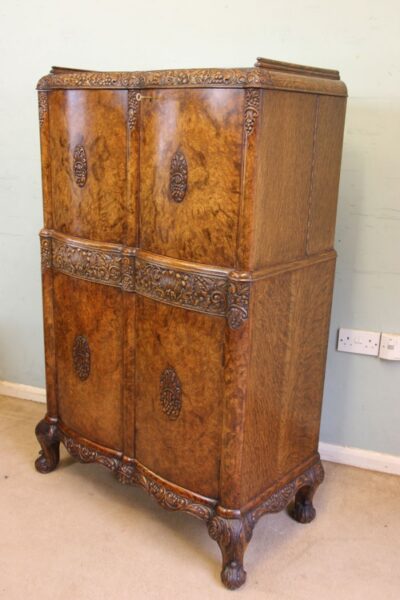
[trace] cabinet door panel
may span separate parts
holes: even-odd
[[[174,90],[146,91],[146,96],[151,95],[152,99],[143,99],[141,107],[140,178],[141,218],[140,226],[141,247],[159,254],[192,261],[234,267],[240,191],[240,176],[243,110],[243,90],[202,89],[198,90]]]
[[[127,92],[121,91],[70,90],[70,91],[53,91],[50,96],[50,133],[52,160],[52,199],[54,228],[61,232],[99,241],[122,242],[126,225],[124,221],[124,212],[126,191],[126,126]]]
[[[136,457],[143,464],[161,476],[177,484],[210,497],[218,497],[218,489],[222,419],[223,376],[222,361],[224,334],[224,320],[179,308],[168,306],[143,297],[137,297],[139,321],[137,325],[136,402]]]
[[[59,273],[54,273],[54,294],[58,399],[60,419],[75,431],[91,440],[117,450],[122,450],[122,401],[121,397],[122,383],[122,331],[123,321],[121,293],[118,289],[68,277]]]

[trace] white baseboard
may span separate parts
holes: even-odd
[[[44,403],[46,402],[46,392],[45,388],[41,388],[27,385],[21,384],[0,380],[0,395],[8,396],[18,398]]]
[[[322,460],[343,464],[364,469],[392,474],[400,475],[400,456],[391,455],[353,447],[347,447],[321,442],[319,445],[319,450]]]
[[[385,454],[358,448],[341,446],[322,442],[319,445],[319,450],[322,460],[333,462],[360,468],[370,470],[393,474],[400,475],[400,456]],[[8,396],[18,398],[44,403],[46,402],[46,390],[42,388],[0,380],[0,395]]]

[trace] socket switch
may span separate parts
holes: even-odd
[[[381,359],[389,360],[400,361],[400,334],[394,334],[382,333],[381,337],[381,341],[379,355]]]
[[[381,333],[377,332],[359,330],[340,328],[339,330],[337,350],[343,352],[362,354],[374,356],[378,356],[379,352]]]

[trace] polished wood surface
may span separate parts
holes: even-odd
[[[167,510],[182,510],[207,522],[209,533],[222,550],[222,582],[231,590],[245,583],[243,556],[257,520],[264,514],[282,510],[293,500],[292,517],[303,524],[314,519],[313,495],[324,477],[317,450],[335,260],[333,244],[347,90],[336,71],[259,59],[254,68],[105,73],[56,67],[38,83],[44,213],[41,246],[48,411],[35,430],[42,450],[35,467],[46,474],[58,466],[60,442],[80,462],[99,462],[113,471],[122,483],[140,485]]]

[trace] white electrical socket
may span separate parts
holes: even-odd
[[[378,356],[379,352],[381,334],[377,332],[359,330],[340,328],[339,330],[337,350],[343,352],[362,354],[374,356]]]
[[[400,361],[400,334],[394,334],[382,333],[381,337],[381,341],[379,355],[380,359],[391,360],[396,360]]]

